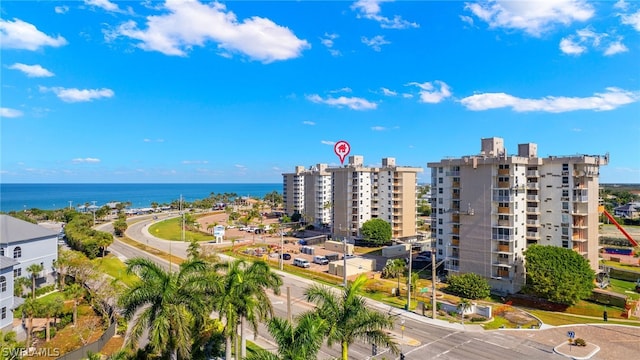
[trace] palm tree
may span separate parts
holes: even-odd
[[[349,283],[341,295],[337,295],[327,286],[315,285],[309,288],[305,293],[307,301],[315,303],[317,307],[315,311],[322,318],[329,322],[330,326],[327,332],[327,343],[330,347],[335,342],[341,342],[343,360],[348,360],[348,346],[358,340],[378,345],[383,345],[390,348],[392,352],[397,353],[399,348],[388,333],[383,330],[393,328],[393,317],[387,314],[383,314],[367,307],[366,300],[358,294],[367,280],[367,276],[361,275],[353,282]]]
[[[236,260],[232,262],[215,264],[215,268],[225,272],[220,296],[214,299],[215,307],[218,311],[221,319],[225,317],[226,354],[227,359],[231,359],[231,340],[237,332],[238,323],[240,327],[241,345],[240,358],[246,357],[246,347],[244,329],[245,320],[248,320],[255,334],[257,334],[259,322],[271,317],[273,313],[273,308],[265,289],[271,289],[278,295],[283,281],[280,276],[272,272],[268,264],[263,261],[257,261],[249,265],[245,260]]]
[[[196,259],[200,257],[200,253],[201,249],[199,244],[194,238],[190,243],[187,249],[187,254],[189,259]]]
[[[273,318],[269,321],[268,326],[269,332],[278,344],[278,356],[266,351],[260,351],[249,356],[246,360],[312,360],[317,359],[317,354],[321,347],[324,340],[324,336],[329,327],[329,322],[319,317],[314,313],[308,312],[301,315],[298,319],[295,325],[284,319],[280,318]]]
[[[32,298],[35,299],[35,293],[36,279],[39,275],[44,269],[44,266],[40,264],[32,264],[26,269],[30,274],[32,282]]]
[[[76,326],[77,322],[77,309],[81,298],[84,294],[84,290],[81,285],[77,283],[73,283],[66,288],[65,291],[66,294],[73,299],[73,306],[74,304],[73,313],[73,326]]]
[[[406,262],[402,259],[389,259],[386,264],[382,271],[383,276],[386,277],[392,278],[396,277],[398,282],[397,291],[396,295],[399,296],[400,294],[400,276],[404,273],[406,266]]]
[[[46,342],[50,342],[50,322],[52,315],[54,318],[54,324],[55,322],[55,316],[62,310],[63,306],[63,300],[58,296],[42,303],[42,307],[41,308],[46,318],[46,327],[45,331],[46,335]]]
[[[32,298],[27,298],[22,306],[22,310],[24,315],[28,318],[27,330],[26,347],[28,348],[32,346],[31,341],[33,325],[33,319],[36,314],[39,310],[40,304],[36,299]]]
[[[459,304],[458,302],[457,310],[460,312],[461,316],[461,323],[464,324],[464,312],[471,308],[472,305],[470,300],[465,298],[461,298]]]
[[[211,310],[207,303],[207,296],[213,293],[210,289],[215,285],[215,279],[211,277],[212,273],[206,263],[201,260],[189,260],[181,264],[178,272],[165,271],[149,259],[135,258],[127,261],[127,273],[136,273],[142,279],[135,286],[127,290],[120,299],[124,317],[128,320],[134,320],[129,341],[131,345],[135,344],[145,330],[149,329],[149,346],[152,351],[164,357],[189,359],[193,337],[193,333],[209,314]]]

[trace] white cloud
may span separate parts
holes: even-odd
[[[367,39],[369,38],[363,36],[361,39],[362,43],[372,48],[373,50],[378,52],[381,51],[381,46],[384,45],[390,44],[392,43],[384,39],[384,36],[378,35],[370,39]]]
[[[628,51],[627,47],[622,42],[622,36],[613,37],[606,33],[597,33],[589,27],[575,31],[575,33],[561,39],[559,46],[560,49],[563,53],[571,55],[580,55],[588,51],[589,48],[601,51],[607,56],[623,52]]]
[[[64,5],[62,6],[56,6],[54,9],[55,13],[60,14],[64,14],[68,12],[69,8],[68,6]]]
[[[387,88],[382,87],[381,89],[383,93],[383,95],[388,96],[397,96],[397,92],[391,90]]]
[[[382,126],[375,126],[371,127],[371,130],[376,131],[383,131],[388,130],[384,127]]]
[[[187,165],[196,164],[206,164],[210,163],[206,160],[183,160],[182,163],[183,164]]]
[[[152,139],[147,138],[143,139],[143,142],[149,143],[152,142],[156,142],[160,143],[164,142],[164,139],[158,139],[154,140]]]
[[[467,24],[471,26],[474,26],[474,21],[472,17],[464,15],[460,15],[460,20]]]
[[[571,131],[576,132],[582,132],[582,129],[580,128],[572,128]]]
[[[27,75],[27,77],[51,77],[55,75],[48,70],[39,65],[28,65],[20,63],[16,63],[8,67],[12,69],[21,71]]]
[[[234,166],[239,169],[246,169],[246,166],[239,164],[235,164]]]
[[[467,109],[475,111],[503,108],[510,108],[514,111],[519,112],[527,112],[536,111],[558,113],[581,110],[588,110],[603,111],[612,110],[624,105],[636,102],[640,99],[640,91],[628,91],[613,87],[608,87],[604,93],[596,93],[592,96],[588,97],[562,97],[549,96],[539,99],[530,99],[517,97],[504,93],[486,93],[476,94],[459,100]]]
[[[343,88],[332,90],[329,91],[329,93],[352,93],[352,89],[349,87],[343,87]]]
[[[625,10],[627,10],[629,5],[626,1],[622,0],[619,0],[614,4],[614,8],[620,9],[624,11]]]
[[[331,145],[331,146],[335,145],[335,141],[321,140],[321,144],[327,145]]]
[[[353,110],[371,110],[377,108],[377,103],[371,102],[365,99],[356,97],[346,97],[342,96],[337,98],[328,97],[325,99],[316,94],[307,96],[307,99],[315,103],[320,103],[341,108],[343,107],[347,107]]]
[[[120,10],[117,4],[113,3],[108,0],[84,0],[85,4],[92,6],[95,6],[111,12],[119,12]]]
[[[0,117],[9,118],[14,118],[23,116],[23,112],[19,110],[10,108],[2,107],[0,107]]]
[[[579,55],[585,52],[587,49],[586,47],[578,44],[573,41],[572,39],[568,38],[563,38],[560,43],[559,46],[560,49],[563,53],[571,55]]]
[[[450,88],[447,84],[442,81],[437,80],[433,82],[428,82],[422,83],[412,82],[406,85],[418,86],[421,90],[419,92],[420,98],[420,102],[427,103],[438,103],[447,98],[451,96]],[[439,86],[438,90],[435,85]]]
[[[40,92],[45,92],[50,91],[54,93],[63,101],[72,103],[75,102],[84,102],[91,101],[95,99],[106,98],[110,98],[114,96],[113,90],[105,88],[99,89],[81,89],[73,88],[51,87],[53,88],[40,87]]]
[[[621,21],[623,24],[632,26],[635,30],[640,31],[640,10],[638,10],[638,11],[632,14],[622,14],[621,17]]]
[[[391,18],[380,15],[381,12],[380,3],[394,1],[392,0],[358,0],[351,7],[353,10],[357,10],[359,13],[358,17],[361,17],[379,22],[382,28],[391,29],[397,29],[416,28],[420,26],[417,23],[408,21],[403,19],[398,14]]]
[[[74,163],[99,163],[101,160],[97,158],[92,158],[88,157],[86,158],[75,158],[71,160],[73,164]]]
[[[312,121],[303,121],[302,123],[305,125],[313,126],[317,124],[316,123]]]
[[[333,49],[334,44],[334,40],[338,38],[340,36],[337,34],[331,34],[325,33],[323,38],[321,38],[321,42],[328,50],[332,56],[340,56],[341,54],[339,50]]]
[[[407,93],[403,93],[402,96],[404,98],[413,98],[413,94]]]
[[[490,0],[482,3],[467,3],[465,8],[473,13],[478,18],[488,23],[491,28],[500,28],[521,30],[533,36],[540,36],[544,33],[549,31],[557,24],[568,26],[576,21],[585,21],[593,17],[595,12],[592,5],[583,0],[526,1],[498,0]]]
[[[305,40],[298,39],[289,28],[276,24],[269,19],[256,16],[239,21],[234,13],[226,10],[226,5],[216,2],[204,4],[197,1],[189,1],[167,1],[164,6],[168,12],[161,15],[147,16],[146,29],[139,29],[138,24],[133,21],[129,21],[120,25],[114,33],[107,33],[104,39],[109,40],[117,36],[123,36],[141,41],[136,45],[145,51],[157,51],[166,55],[181,56],[186,56],[188,51],[195,46],[205,46],[208,41],[216,42],[222,56],[234,53],[241,53],[252,59],[267,63],[299,57],[304,49],[310,48],[310,44]]]
[[[45,46],[59,47],[67,44],[67,41],[61,36],[51,37],[40,31],[34,26],[34,25],[15,18],[13,21],[8,21],[0,18],[0,45],[2,48],[13,49],[22,49],[34,51]]]
[[[615,41],[617,42],[612,42],[606,49],[604,52],[604,55],[608,56],[628,51],[628,48],[623,44],[619,41]]]

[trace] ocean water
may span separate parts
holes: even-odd
[[[133,208],[149,207],[152,202],[163,203],[169,203],[182,197],[187,202],[206,198],[212,193],[235,193],[240,196],[263,197],[268,193],[275,191],[282,194],[282,183],[219,183],[217,184],[0,184],[0,211],[5,212],[36,208],[46,210],[57,209],[71,206],[75,207],[87,203],[101,206],[111,201],[131,202]]]

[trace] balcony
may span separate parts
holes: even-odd
[[[498,175],[509,175],[510,173],[509,169],[498,169]]]
[[[527,189],[538,189],[539,187],[539,183],[537,182],[528,182],[526,186]]]
[[[537,207],[527,207],[527,210],[525,210],[529,213],[539,213],[539,208]]]
[[[495,252],[511,253],[512,252],[509,245],[497,245]]]
[[[527,195],[527,200],[530,201],[534,201],[538,202],[539,200],[539,196],[537,195]]]
[[[453,229],[452,227],[451,233],[457,235],[459,235],[460,231],[459,228],[454,227]]]
[[[509,241],[513,241],[514,239],[514,235],[508,234],[493,234],[492,237],[493,240]]]
[[[502,280],[511,280],[511,279],[509,275],[509,271],[505,269],[497,269],[497,270],[492,277],[495,279]]]
[[[584,234],[573,234],[571,239],[572,239],[573,242],[584,242],[588,241],[588,240]]]
[[[452,181],[452,187],[455,188],[459,188],[460,186],[460,182],[458,181],[459,182],[454,181],[453,183]]]
[[[451,242],[451,246],[453,246],[458,247],[459,245],[459,241],[460,243],[459,239],[452,239]]]
[[[527,170],[526,175],[528,177],[539,177],[539,171],[537,170]]]
[[[574,196],[573,198],[573,202],[588,202],[588,196]]]
[[[497,221],[497,225],[503,227],[513,227],[513,225],[512,221],[504,219],[500,219]]]
[[[497,195],[496,194],[493,198],[493,201],[498,202],[510,202],[514,201],[514,196],[502,195],[503,196]]]
[[[458,272],[459,272],[459,267],[458,265],[454,265],[450,264],[447,262],[445,262],[445,270],[449,271]]]
[[[448,171],[444,174],[447,176],[460,176],[460,172],[459,170],[457,171]]]
[[[498,213],[501,214],[510,214],[511,212],[511,211],[510,207],[498,207]]]
[[[496,260],[495,260],[493,264],[494,266],[505,267],[509,268],[509,267],[513,266],[513,262],[508,259],[500,258]]]
[[[453,193],[452,195],[452,199],[454,199],[459,200],[460,198],[460,193]]]
[[[526,237],[532,239],[540,239],[539,233],[537,232],[533,232],[530,231],[526,232]]]
[[[527,225],[538,226],[540,226],[540,221],[535,219],[527,219],[526,222]]]
[[[458,214],[452,214],[451,222],[452,221],[454,223],[459,223],[460,221],[460,215]]]
[[[504,181],[500,182],[497,182],[497,187],[500,188],[509,188],[510,186],[510,182]]]

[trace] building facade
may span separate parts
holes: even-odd
[[[417,175],[423,168],[397,166],[394,158],[383,158],[381,167],[365,167],[363,156],[355,155],[349,157],[346,165],[339,167],[329,167],[325,164],[318,164],[307,169],[302,166],[296,166],[294,173],[283,173],[283,188],[285,212],[290,215],[296,212],[302,214],[305,221],[312,223],[317,227],[329,227],[335,236],[351,239],[360,237],[360,229],[365,222],[373,218],[380,218],[391,224],[393,238],[415,237],[417,233]]]
[[[608,156],[593,156],[589,155],[538,157],[536,143],[520,144],[516,155],[507,155],[503,139],[494,137],[481,140],[481,151],[479,155],[465,156],[461,158],[446,159],[427,165],[431,169],[432,237],[435,241],[437,259],[445,261],[445,269],[450,273],[477,273],[487,278],[493,289],[501,292],[514,293],[520,290],[525,282],[524,252],[529,245],[535,244],[556,246],[572,249],[588,259],[593,269],[598,271],[598,205],[599,167],[608,164]]]
[[[13,320],[12,311],[17,305],[16,300],[13,296],[13,289],[15,278],[32,276],[27,270],[31,264],[39,264],[43,266],[43,271],[36,278],[36,284],[52,283],[54,279],[54,263],[58,256],[57,238],[58,232],[0,213],[0,328],[10,325]]]

